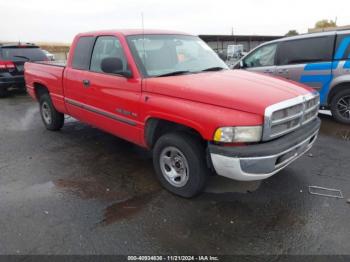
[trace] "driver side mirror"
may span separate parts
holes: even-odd
[[[124,71],[123,66],[123,62],[120,58],[112,57],[106,57],[108,58],[104,58],[101,63],[101,70],[105,73],[112,74],[116,74],[124,76],[128,78],[132,77],[132,75],[130,71]]]

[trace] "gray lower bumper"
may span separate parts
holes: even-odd
[[[298,137],[293,134],[289,140],[288,136],[285,137],[272,142],[271,147],[268,143],[261,145],[252,145],[253,149],[255,146],[260,153],[250,156],[244,152],[241,154],[237,153],[236,148],[234,153],[230,152],[223,153],[218,150],[210,150],[210,153],[212,164],[217,174],[223,176],[236,180],[245,181],[252,181],[265,179],[275,174],[297,159],[310,149],[316,140],[319,130],[319,120],[313,124],[312,128],[307,131],[309,132],[299,132],[303,133],[302,137]],[[265,155],[261,153],[261,147],[265,147],[270,150],[269,154]],[[247,146],[245,151],[253,152],[249,146]],[[280,140],[281,146],[276,148],[276,143]],[[289,146],[285,145],[289,142]]]

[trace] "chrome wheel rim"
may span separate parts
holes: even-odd
[[[51,124],[52,120],[51,111],[50,107],[47,102],[43,102],[41,106],[41,110],[42,116],[46,124]]]
[[[350,119],[350,96],[344,96],[339,99],[337,103],[337,109],[340,115],[345,118],[348,119]]]
[[[162,151],[160,155],[160,166],[162,173],[164,177],[172,186],[177,187],[181,187],[185,186],[188,181],[189,177],[189,168],[187,159],[181,151],[175,147],[165,147]]]

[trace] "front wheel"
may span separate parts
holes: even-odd
[[[331,111],[334,118],[338,121],[345,124],[350,124],[350,89],[346,89],[339,92],[332,98],[331,105]]]
[[[187,198],[189,198],[194,196],[201,192],[205,185],[208,174],[208,169],[206,165],[205,154],[205,150],[199,139],[194,138],[186,133],[174,133],[166,134],[159,138],[155,145],[153,152],[153,161],[155,170],[158,178],[162,185],[169,191],[177,195]]]
[[[49,94],[46,93],[41,96],[39,101],[40,105],[40,111],[43,122],[45,126],[48,130],[55,131],[59,130],[63,127],[64,123],[64,114],[61,113],[57,111],[53,105],[53,104],[49,95]]]

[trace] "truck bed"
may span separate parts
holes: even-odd
[[[52,101],[56,108],[62,112],[64,112],[64,101],[63,78],[66,63],[63,61],[48,61],[46,62],[25,62],[25,75],[26,87],[29,94],[35,99],[37,99],[35,90],[41,85],[47,87],[50,93]]]

